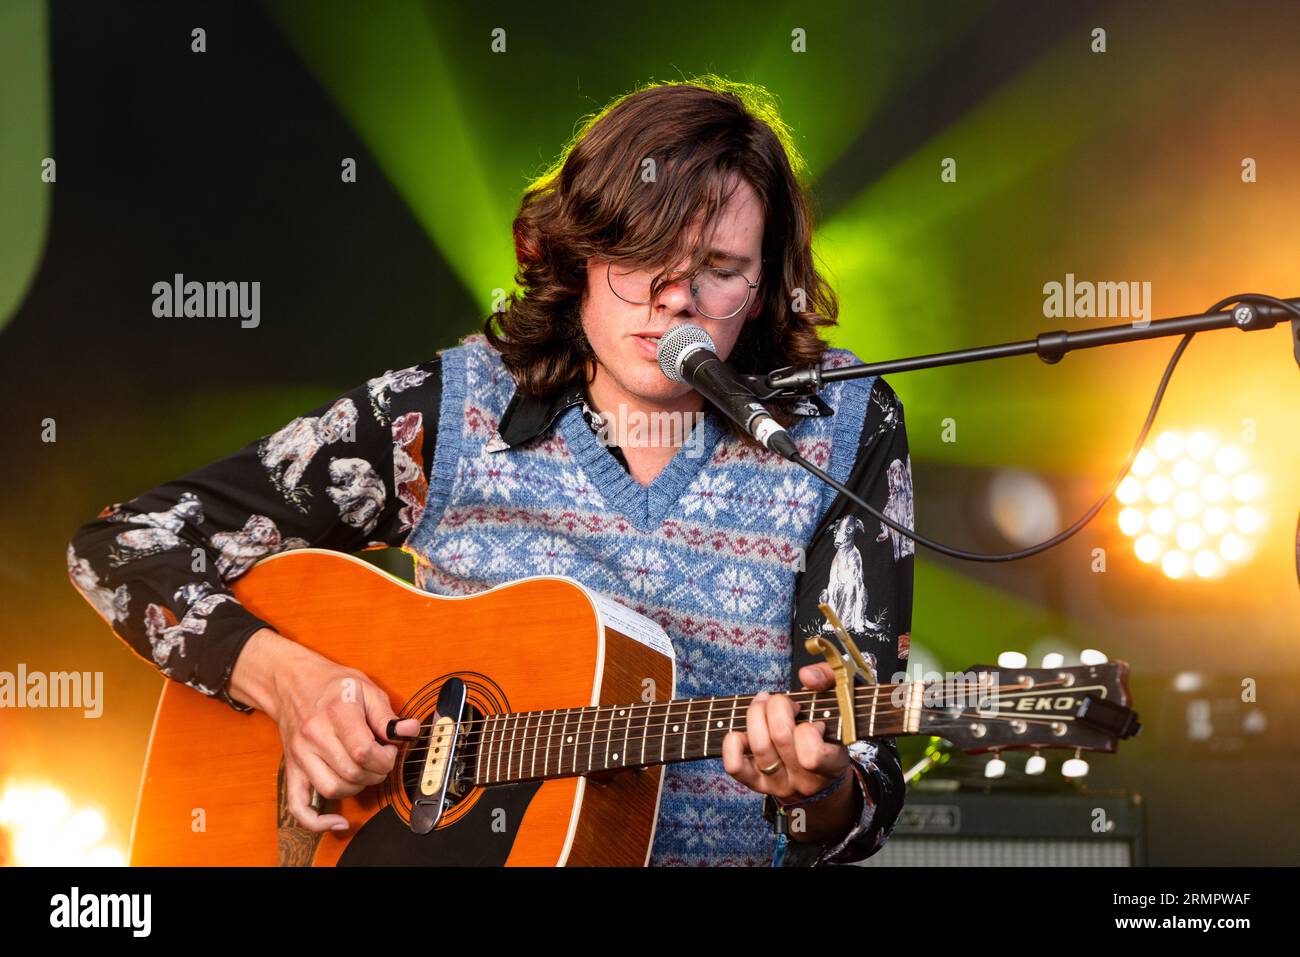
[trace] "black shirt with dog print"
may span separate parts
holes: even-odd
[[[378,376],[223,459],[106,509],[76,532],[67,550],[70,580],[126,644],[165,675],[244,712],[252,709],[229,696],[228,683],[241,647],[258,629],[275,627],[252,614],[235,599],[230,584],[263,557],[289,549],[309,547],[355,552],[374,547],[401,548],[422,512],[433,463],[441,392],[441,362],[437,360]],[[799,689],[798,668],[814,662],[803,646],[807,635],[830,632],[818,603],[830,603],[884,684],[906,668],[911,624],[914,544],[839,495],[814,534],[797,577],[791,620],[791,690]],[[858,787],[859,821],[842,840],[821,844],[789,840],[780,862],[788,867],[848,862],[865,858],[884,845],[902,808],[906,787],[893,737],[857,741],[849,750]],[[883,379],[875,379],[848,487],[903,527],[914,526],[910,463],[901,402]],[[595,427],[580,390],[546,402],[522,398],[509,414],[539,433],[567,406],[579,402]],[[352,455],[342,458],[314,454],[322,445],[344,439]],[[803,404],[802,414],[825,414],[819,401]],[[765,815],[774,819],[775,803],[764,802]],[[621,450],[610,450],[626,468]]]

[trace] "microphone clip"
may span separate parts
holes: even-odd
[[[787,366],[773,371],[765,375],[747,375],[743,377],[748,383],[759,400],[766,401],[776,398],[791,398],[814,395],[821,390],[824,384],[821,365],[803,367]]]

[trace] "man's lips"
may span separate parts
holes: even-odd
[[[647,332],[631,335],[636,341],[638,347],[646,358],[657,359],[657,355],[659,343],[662,333]]]

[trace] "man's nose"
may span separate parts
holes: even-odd
[[[694,311],[694,305],[691,285],[694,277],[686,276],[675,282],[664,287],[656,298],[656,303],[673,312]]]

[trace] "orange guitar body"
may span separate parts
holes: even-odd
[[[158,704],[132,832],[130,859],[133,865],[316,865],[359,864],[556,866],[561,865],[645,865],[652,845],[662,780],[663,766],[474,789],[460,797],[428,835],[415,834],[408,827],[410,804],[396,777],[330,806],[353,825],[347,832],[318,834],[301,829],[287,812],[282,792],[282,745],[277,726],[263,713],[244,714],[178,683],[168,680]],[[539,577],[513,582],[473,596],[454,598],[423,592],[358,559],[338,553],[306,549],[267,558],[235,582],[234,591],[244,605],[290,639],[365,674],[386,692],[399,715],[425,718],[432,712],[440,687],[453,675],[466,682],[468,703],[482,715],[641,701],[650,678],[658,701],[673,697],[673,658],[613,626],[594,595],[569,578]]]

